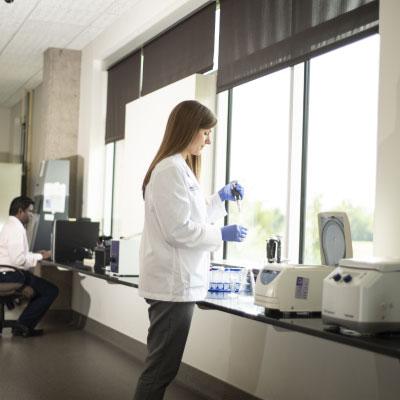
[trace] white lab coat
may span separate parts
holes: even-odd
[[[42,260],[42,255],[38,253],[33,253],[29,252],[28,242],[27,240],[26,231],[23,225],[19,219],[13,216],[10,216],[0,233],[0,265],[8,265],[27,270],[35,266],[38,261]],[[0,271],[8,270],[0,267]]]
[[[153,171],[145,193],[145,220],[140,249],[139,294],[143,297],[157,300],[181,302],[202,300],[206,297],[208,286],[208,272],[210,264],[210,252],[218,249],[222,243],[221,228],[210,224],[226,214],[224,204],[220,199],[218,193],[206,201],[197,179],[180,154],[176,154],[165,159],[158,163]]]

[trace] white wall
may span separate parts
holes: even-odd
[[[10,141],[9,145],[10,151],[10,160],[8,161],[15,162],[21,162],[21,134],[22,112],[22,100],[11,108],[10,127]]]
[[[104,146],[107,78],[106,68],[128,53],[138,48],[143,44],[196,9],[207,3],[207,0],[139,0],[133,9],[108,28],[94,41],[82,51],[80,113],[78,147],[78,152],[84,159],[83,215],[101,221],[104,201],[101,188],[104,188]]]
[[[21,101],[11,108],[0,107],[0,161],[9,162],[20,162],[21,148]]]
[[[0,162],[0,226],[0,230],[6,221],[8,220],[10,204],[13,198],[21,195],[21,188],[22,166],[21,164],[13,163],[4,163]]]
[[[329,399],[397,400],[400,389],[398,360],[297,333],[278,330],[268,325],[215,311],[196,310],[184,358],[185,362],[218,378],[264,399]],[[138,2],[138,8],[108,29],[101,37],[83,51],[82,64],[79,151],[85,160],[84,214],[101,219],[102,207],[102,197],[105,109],[106,74],[102,68],[129,47],[133,49],[167,24],[205,1],[171,1],[148,2],[144,1]],[[399,215],[394,211],[400,196],[397,173],[396,150],[400,148],[399,125],[399,92],[400,57],[395,46],[400,30],[397,26],[400,15],[400,6],[396,0],[381,0],[381,66],[377,198],[377,205],[375,225],[375,245],[378,252],[389,249],[393,251],[400,234]],[[111,284],[94,278],[76,275],[74,280],[73,309],[126,334],[144,343],[148,324],[145,302],[138,297],[136,289]],[[387,238],[387,232],[394,234],[393,238]],[[390,210],[384,211],[388,204]]]
[[[122,236],[126,237],[142,232],[144,219],[144,205],[141,188],[143,179],[151,162],[159,147],[162,139],[169,114],[176,104],[184,100],[195,99],[212,108],[215,106],[216,88],[216,79],[215,75],[204,76],[200,75],[193,75],[151,93],[128,104],[126,108],[126,121],[125,138],[117,147],[116,157],[114,201],[115,209],[113,233],[117,237]],[[212,146],[204,150],[205,159],[202,168],[203,176],[202,182],[210,193],[212,170],[211,156],[212,152]]]
[[[400,54],[398,42],[400,35],[399,21],[400,15],[400,2],[393,0],[383,0],[380,4],[380,64],[378,118],[378,142],[377,165],[376,197],[374,221],[374,255],[400,257],[400,141]]]
[[[8,156],[10,152],[10,132],[11,112],[10,108],[0,107],[0,162],[8,162]]]

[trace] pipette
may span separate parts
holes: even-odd
[[[241,206],[240,201],[242,197],[240,192],[236,189],[237,181],[233,181],[232,183],[231,181],[231,192],[235,199],[239,213],[241,210]]]

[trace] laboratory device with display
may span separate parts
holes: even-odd
[[[257,278],[255,290],[255,304],[265,307],[267,313],[308,312],[321,312],[322,294],[322,283],[325,277],[333,270],[330,267],[319,265],[279,264],[267,264],[260,272]]]
[[[400,297],[399,293],[400,281],[400,259],[376,258],[364,259],[366,260],[342,259],[339,266],[324,280],[322,310],[322,319],[324,323],[335,325],[353,330],[363,334],[373,334],[383,332],[400,332]]]

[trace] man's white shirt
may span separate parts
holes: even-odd
[[[11,266],[27,270],[35,266],[38,261],[42,260],[42,254],[29,252],[27,237],[25,228],[18,218],[10,216],[0,233],[0,271],[10,270],[2,266]]]

